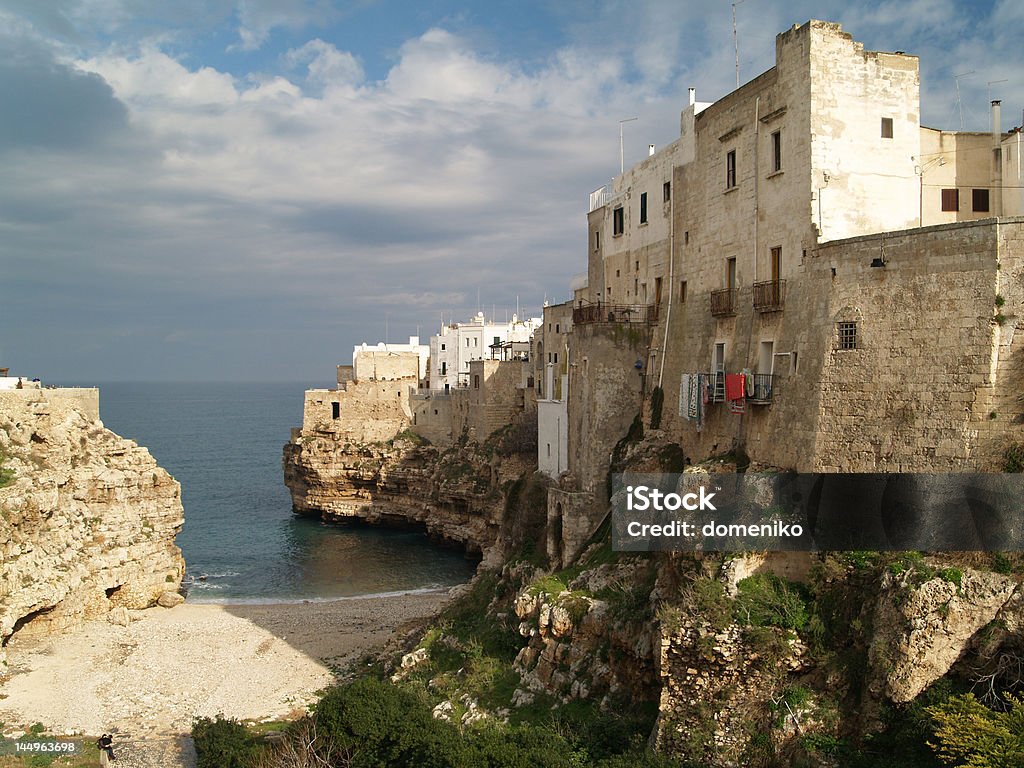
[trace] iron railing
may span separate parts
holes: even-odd
[[[753,390],[747,393],[747,397],[752,403],[759,404],[766,404],[771,402],[773,396],[776,376],[769,374],[753,374]]]
[[[658,305],[654,304],[648,305],[616,305],[599,303],[593,304],[585,304],[581,303],[573,309],[573,324],[623,323],[644,324],[655,324],[658,319]]]
[[[776,311],[783,309],[785,298],[785,280],[774,280],[754,283],[753,288],[753,306],[755,310],[762,312]]]
[[[722,289],[720,290],[712,291],[710,295],[711,305],[711,314],[714,316],[727,316],[735,314],[735,295],[736,291],[733,289]]]

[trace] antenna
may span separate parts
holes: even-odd
[[[732,5],[732,24],[735,53],[735,61],[736,87],[739,88],[740,84],[740,65],[738,41],[736,7],[746,0],[736,0]]]
[[[625,119],[619,121],[620,133],[620,176],[624,173],[623,127],[624,123],[638,120],[638,117],[633,117]]]
[[[966,77],[975,73],[972,69],[971,71],[959,74],[954,76],[956,88],[956,95],[960,121],[960,131],[964,131],[964,121],[961,96],[960,94],[959,83],[960,78]]]
[[[1000,79],[1000,80],[987,81],[987,91],[988,101],[990,104],[992,100],[991,95],[991,85],[995,84],[1004,83],[1008,82],[1008,79]]]

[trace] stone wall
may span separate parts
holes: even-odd
[[[609,324],[575,325],[570,343],[569,389],[573,394],[568,407],[569,426],[568,449],[570,470],[577,479],[582,491],[604,494],[606,478],[614,445],[626,434],[642,404],[643,370],[635,367],[637,359],[646,366],[646,352],[650,342],[650,330],[646,325],[621,323]]]
[[[663,428],[694,460],[742,445],[755,462],[810,471],[943,471],[996,467],[1006,443],[1024,439],[1018,422],[1023,406],[1016,396],[1024,370],[1016,317],[1023,305],[1021,263],[1024,220],[969,222],[867,236],[824,244],[810,250],[797,275],[787,281],[784,308],[765,314],[753,309],[749,290],[739,289],[736,316],[718,319],[709,314],[707,294],[697,293],[673,315],[664,383],[666,394]],[[744,415],[731,414],[725,404],[709,404],[701,431],[680,417],[678,407],[680,374],[709,370],[706,348],[724,339],[727,371],[746,369],[775,375],[770,402],[748,404]],[[838,323],[857,323],[857,349],[839,349]],[[768,341],[772,346],[771,369],[764,370],[759,348]]]
[[[333,390],[321,389],[307,390],[304,397],[303,431],[307,433],[331,433],[340,441],[356,443],[386,441],[411,425],[412,413],[409,401],[410,390],[415,391],[417,380],[412,378],[385,381],[373,380],[349,381],[341,388]]]
[[[523,412],[525,405],[525,391],[522,385],[524,363],[520,361],[501,361],[488,359],[471,361],[469,365],[470,374],[469,401],[469,437],[483,443],[495,431],[511,423],[516,414]]]
[[[18,408],[30,403],[49,403],[54,405],[61,404],[67,407],[79,411],[87,419],[91,421],[99,421],[99,388],[77,388],[61,387],[59,388],[32,388],[0,390],[0,407]]]
[[[32,396],[0,396],[0,454],[5,468],[14,472],[13,482],[0,490],[0,634],[4,646],[36,634],[64,630],[86,618],[104,614],[114,608],[136,609],[150,606],[165,592],[177,592],[184,572],[184,561],[173,539],[184,523],[179,484],[157,465],[146,449],[107,430],[94,417],[96,390],[43,390]]]
[[[370,349],[359,349],[355,356],[353,369],[354,379],[358,381],[375,380],[396,380],[409,379],[418,381],[420,374],[420,355],[415,352],[398,352]]]
[[[443,446],[452,444],[452,426],[453,422],[450,393],[438,390],[420,391],[410,397],[410,403],[413,413],[413,422],[410,429],[433,444]]]

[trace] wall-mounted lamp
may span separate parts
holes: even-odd
[[[881,257],[875,257],[872,261],[870,265],[872,268],[885,267],[887,262]]]

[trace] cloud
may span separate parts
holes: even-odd
[[[256,50],[264,44],[273,30],[280,27],[292,29],[301,29],[310,26],[321,25],[337,19],[342,14],[341,10],[328,0],[237,0],[237,7],[239,43],[238,47],[243,50]]]
[[[618,172],[618,119],[638,115],[626,128],[626,163],[640,161],[649,142],[661,146],[677,137],[678,113],[692,84],[702,100],[717,99],[735,87],[730,4],[689,2],[567,3],[550,12],[564,32],[558,46],[526,60],[482,44],[471,27],[430,21],[395,47],[389,70],[367,78],[367,50],[348,49],[326,28],[356,7],[316,1],[212,3],[204,13],[188,0],[200,28],[218,33],[190,48],[186,12],[155,2],[144,25],[138,0],[59,1],[32,14],[22,2],[0,1],[17,23],[0,43],[13,54],[0,59],[0,93],[18,109],[0,124],[0,302],[11,315],[41,317],[4,349],[39,370],[60,364],[78,376],[153,378],[186,369],[199,378],[314,375],[358,341],[375,341],[386,314],[396,338],[433,323],[441,311],[459,317],[476,311],[478,288],[484,307],[538,309],[542,298],[566,299],[569,277],[585,270],[586,195]],[[744,81],[773,65],[775,33],[814,14],[835,17],[865,46],[921,52],[926,119],[949,127],[949,67],[970,60],[984,102],[984,83],[1021,68],[1008,3],[969,18],[947,2],[825,6],[797,0],[785,7],[748,0],[737,8]],[[237,33],[242,42],[233,53],[222,49]],[[225,58],[200,55],[204,45]]]

